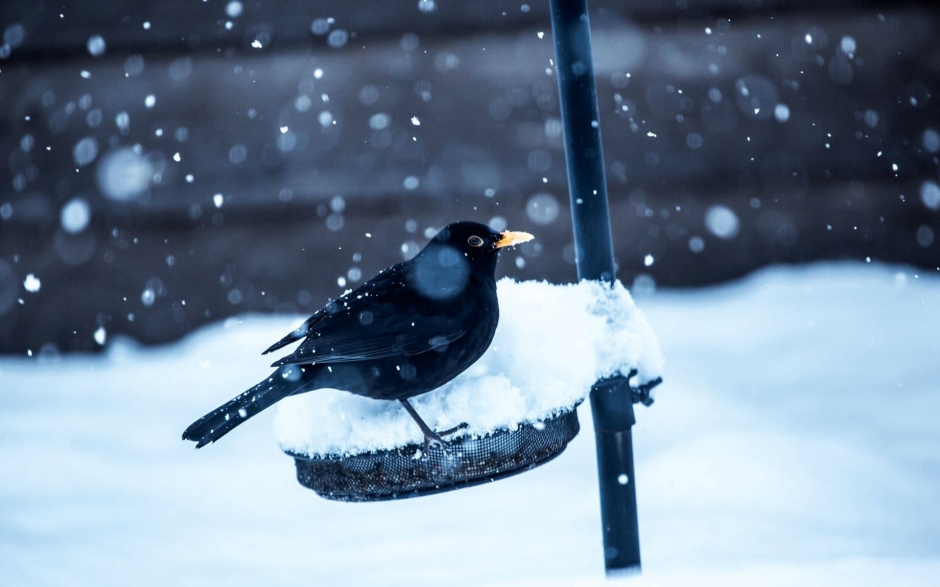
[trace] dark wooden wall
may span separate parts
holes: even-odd
[[[97,350],[93,334],[100,326],[150,344],[174,340],[202,324],[242,312],[310,312],[349,285],[404,257],[426,242],[425,231],[458,219],[492,220],[535,233],[539,240],[503,257],[501,272],[518,278],[575,279],[549,22],[544,2],[438,2],[426,13],[414,2],[241,2],[238,16],[230,2],[126,2],[5,2],[0,5],[0,105],[0,352]],[[940,263],[940,188],[936,188],[940,145],[940,14],[933,4],[874,2],[641,1],[593,3],[591,14],[619,276],[640,286],[694,287],[734,279],[766,264],[869,258],[935,270]],[[39,292],[27,292],[23,283],[29,273],[41,279]],[[333,18],[325,35],[312,32],[314,20]]]

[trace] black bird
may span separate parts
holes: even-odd
[[[533,239],[527,232],[497,232],[480,223],[463,221],[447,225],[413,259],[391,266],[358,288],[330,302],[291,333],[264,351],[264,355],[299,340],[306,339],[293,353],[271,364],[279,369],[263,381],[195,422],[183,432],[183,439],[197,442],[197,449],[220,438],[240,424],[285,397],[322,388],[333,388],[376,399],[399,401],[421,429],[425,439],[425,454],[432,443],[443,447],[442,435],[453,433],[465,424],[436,434],[419,416],[407,399],[433,390],[455,378],[480,358],[492,341],[499,318],[495,276],[499,249]]]

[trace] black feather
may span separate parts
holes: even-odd
[[[461,222],[446,226],[416,257],[387,269],[351,292],[327,304],[302,324],[266,350],[266,354],[303,339],[294,353],[274,362],[275,374],[192,424],[183,434],[184,439],[197,442],[197,448],[214,442],[251,417],[285,397],[315,389],[329,387],[376,399],[402,400],[436,389],[464,371],[484,353],[494,336],[499,316],[495,280],[498,246],[504,236],[479,223]]]
[[[272,376],[254,386],[242,394],[202,417],[187,428],[182,435],[183,439],[197,442],[196,449],[217,440],[253,416],[280,400],[301,390],[305,386],[305,381],[288,381],[276,371]]]

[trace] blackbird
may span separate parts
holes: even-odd
[[[425,453],[431,445],[444,446],[441,436],[453,433],[466,424],[436,433],[419,416],[407,399],[434,390],[455,378],[480,358],[493,340],[499,317],[495,278],[499,249],[533,239],[532,235],[522,232],[497,232],[478,222],[456,222],[442,229],[414,258],[384,270],[358,288],[329,303],[262,354],[268,353],[305,338],[293,353],[271,364],[278,369],[268,378],[191,424],[183,434],[183,439],[197,442],[196,448],[214,442],[251,417],[285,397],[322,388],[333,388],[376,399],[399,401],[423,432]]]

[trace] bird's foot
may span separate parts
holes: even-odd
[[[451,452],[447,443],[442,437],[453,434],[458,431],[469,427],[468,423],[465,422],[458,425],[440,432],[436,433],[430,430],[425,432],[424,439],[423,456],[427,457],[429,451],[432,447],[443,451],[446,456],[451,456]]]
[[[446,456],[450,457],[451,453],[442,437],[468,427],[468,423],[463,423],[439,433],[434,432],[420,417],[411,405],[406,399],[400,399],[401,404],[408,413],[414,420],[421,430],[424,436],[423,451],[416,451],[415,458],[428,458],[429,452],[432,446],[442,451]]]
[[[433,447],[442,450],[446,456],[450,454],[446,444],[439,434],[435,433],[432,431],[426,431],[424,435],[424,448],[423,452],[426,459],[427,458],[431,447]]]

